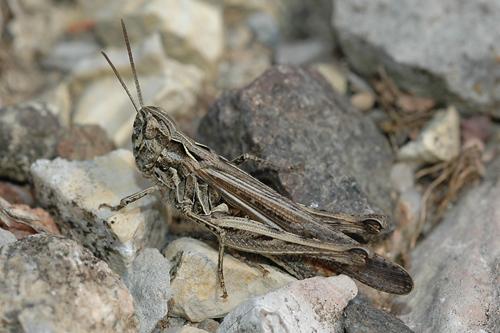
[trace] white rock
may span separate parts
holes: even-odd
[[[322,333],[343,332],[340,320],[344,309],[350,300],[356,296],[357,288],[353,280],[344,275],[326,278],[318,277],[294,282],[280,289],[259,297],[254,298],[244,303],[227,315],[219,327],[217,332],[221,333],[252,332],[256,333],[273,332],[313,332]]]
[[[188,238],[180,238],[169,244],[164,254],[176,267],[175,274],[172,278],[171,286],[173,293],[173,306],[170,310],[170,314],[174,316],[181,316],[194,322],[198,322],[208,318],[215,318],[222,317],[244,300],[252,296],[260,295],[289,283],[296,279],[270,266],[262,265],[269,272],[265,275],[257,268],[251,267],[229,255],[224,256],[224,274],[227,291],[229,296],[225,299],[221,297],[222,293],[217,276],[218,251],[200,241]]]
[[[407,160],[431,163],[441,161],[449,161],[458,155],[460,150],[460,119],[458,113],[454,107],[447,108],[449,109],[438,111],[435,115],[422,131],[417,139],[403,146],[398,153],[399,160]]]
[[[154,206],[158,201],[154,196],[148,196],[117,212],[112,212],[106,208],[98,208],[103,203],[114,205],[118,204],[121,198],[144,189],[148,186],[136,169],[131,151],[118,150],[90,161],[68,161],[58,158],[52,161],[46,160],[39,160],[32,165],[31,169],[37,198],[43,206],[50,207],[55,216],[62,233],[71,237],[90,249],[97,256],[106,260],[115,271],[122,273],[127,265],[134,259],[137,252],[144,247],[159,247],[163,244],[167,226]]]
[[[0,228],[0,247],[2,247],[2,246],[16,241],[16,237],[9,231],[2,228]]]
[[[167,315],[168,309],[168,301],[171,297],[169,272],[170,270],[170,263],[157,249],[147,248],[140,252],[125,274],[123,279],[134,299],[135,310],[139,321],[139,333],[150,333],[155,326],[157,322]]]
[[[338,93],[345,94],[347,91],[347,81],[346,77],[339,68],[335,65],[331,63],[318,63],[313,65],[313,68],[322,74],[323,76],[331,85]]]

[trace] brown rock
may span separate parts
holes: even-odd
[[[75,125],[74,127],[64,132],[59,141],[57,147],[57,155],[68,160],[87,160],[110,152],[115,149],[115,145],[111,139],[109,139],[105,131],[99,125]]]

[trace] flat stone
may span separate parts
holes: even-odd
[[[68,161],[58,158],[52,161],[40,160],[33,164],[31,169],[37,200],[52,212],[63,234],[68,236],[87,247],[98,257],[106,260],[115,271],[122,273],[135,257],[139,250],[146,247],[159,247],[163,245],[166,227],[157,207],[158,201],[154,196],[148,196],[117,212],[112,212],[106,208],[98,208],[102,204],[117,205],[122,198],[146,188],[148,184],[137,171],[132,153],[126,150],[117,150],[107,155],[86,161]]]
[[[10,332],[137,332],[137,325],[132,298],[123,282],[104,262],[97,259],[88,250],[71,240],[49,235],[36,235],[4,246],[0,248],[0,315],[3,319],[2,328]]]
[[[377,210],[391,211],[389,175],[392,157],[389,145],[372,121],[356,110],[323,79],[317,72],[289,66],[277,66],[268,70],[250,85],[240,90],[225,93],[216,101],[200,124],[198,131],[199,141],[209,146],[228,158],[233,158],[244,153],[254,154],[277,166],[266,167],[257,169],[249,165],[243,165],[258,178],[295,201],[311,207],[357,214]]]
[[[139,333],[150,333],[160,319],[168,314],[168,301],[171,297],[169,272],[170,270],[170,263],[157,249],[147,248],[139,253],[123,277],[124,281],[130,292],[133,298],[137,317],[139,321]]]
[[[460,119],[457,110],[452,106],[445,110],[437,111],[431,120],[422,131],[417,139],[406,144],[398,152],[398,160],[433,163],[443,161],[449,161],[458,155],[460,151]]]
[[[218,318],[222,317],[243,301],[251,297],[264,294],[269,291],[280,287],[296,279],[268,265],[261,265],[269,272],[263,276],[263,272],[257,268],[249,266],[243,262],[226,254],[224,258],[224,276],[228,295],[225,299],[221,297],[222,293],[217,276],[218,253],[215,249],[200,241],[189,238],[181,238],[170,243],[164,253],[174,266],[175,272],[172,277],[171,286],[173,294],[172,307],[169,315],[176,316],[181,316],[193,322],[199,322],[208,318]]]
[[[269,332],[312,332],[325,333],[344,332],[341,321],[343,311],[350,300],[356,296],[357,288],[353,280],[344,275],[326,278],[318,277],[293,282],[286,286],[270,293],[247,301],[236,308],[225,317],[217,332],[223,333],[250,332],[260,333]]]
[[[398,298],[401,319],[411,328],[418,332],[498,332],[500,328],[500,307],[498,299],[500,285],[498,281],[499,272],[500,244],[497,239],[500,232],[499,208],[500,192],[499,178],[500,162],[498,158],[489,168],[487,176],[483,183],[469,190],[447,213],[444,219],[416,248],[412,254],[412,263],[411,272],[415,282],[413,292],[407,296]]]
[[[52,112],[47,104],[33,102],[21,104],[0,108],[0,177],[5,178],[19,182],[25,182],[29,180],[29,170],[31,163],[38,159],[47,159],[54,158],[56,153],[56,146],[61,129],[58,119]]]
[[[384,68],[397,85],[415,94],[434,98],[441,102],[450,103],[469,112],[488,112],[496,115],[500,114],[497,105],[500,99],[500,90],[497,82],[500,77],[496,55],[499,51],[497,42],[500,37],[500,32],[497,28],[500,17],[500,2],[492,0],[462,2],[453,0],[438,1],[428,0],[418,2],[408,0],[390,3],[385,0],[357,0],[336,2],[332,21],[338,41],[349,63],[359,72],[365,75],[373,75],[380,67]]]

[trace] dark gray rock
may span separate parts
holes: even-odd
[[[245,153],[251,153],[268,161],[273,165],[258,169],[250,168],[254,175],[295,201],[311,206],[336,211],[359,213],[382,209],[389,213],[391,205],[389,194],[389,174],[392,157],[389,145],[371,121],[365,118],[341,96],[335,92],[319,73],[296,67],[278,66],[268,70],[250,85],[243,89],[226,93],[217,100],[201,123],[198,131],[201,142],[208,145],[226,157],[232,158]]]
[[[333,24],[338,41],[350,64],[359,72],[365,75],[373,75],[382,66],[398,86],[417,94],[432,97],[440,101],[452,103],[461,110],[465,109],[470,112],[484,111],[499,116],[500,91],[498,84],[500,73],[497,56],[500,31],[497,26],[500,19],[500,2],[495,0],[468,1],[446,0],[436,1],[432,0],[416,1],[409,0],[390,2],[383,0],[356,0],[352,1],[335,1]]]
[[[344,333],[409,333],[413,332],[402,321],[391,315],[370,305],[367,301],[365,301],[359,296],[350,301],[344,312]]]
[[[12,180],[19,182],[26,182],[29,178],[29,174],[30,166],[35,160],[44,158],[49,159],[55,157],[56,151],[56,146],[61,129],[58,118],[53,113],[46,103],[29,103],[0,108],[0,176]]]
[[[487,176],[483,183],[467,192],[446,215],[442,223],[425,239],[417,247],[412,255],[412,274],[415,284],[413,292],[407,296],[398,298],[401,319],[417,332],[500,332],[500,243],[497,238],[500,233],[500,207],[498,203],[500,199],[500,158],[490,167]]]
[[[126,287],[117,275],[102,261],[93,256],[90,251],[71,240],[59,237],[40,234],[28,237],[0,248],[0,305],[1,331],[18,332],[137,332],[137,327],[132,298]]]

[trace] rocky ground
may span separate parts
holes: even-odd
[[[0,332],[463,332],[498,332],[500,328],[500,192],[499,59],[497,23],[500,19],[500,1],[400,1],[392,3],[376,0],[334,1],[147,0],[107,1],[6,0],[0,3]],[[126,22],[146,104],[158,105],[176,120],[183,131],[230,159],[248,152],[267,162],[245,162],[242,167],[284,195],[309,207],[348,213],[383,213],[390,216],[390,226],[382,239],[372,245],[377,252],[406,267],[415,281],[412,293],[401,297],[379,292],[344,275],[298,280],[267,262],[230,253],[225,255],[224,270],[229,297],[222,300],[217,279],[217,251],[213,237],[166,206],[161,197],[149,196],[115,213],[100,206],[117,204],[121,198],[151,184],[137,170],[130,147],[134,108],[99,51],[106,51],[130,88],[134,86],[120,24],[120,17]]]

